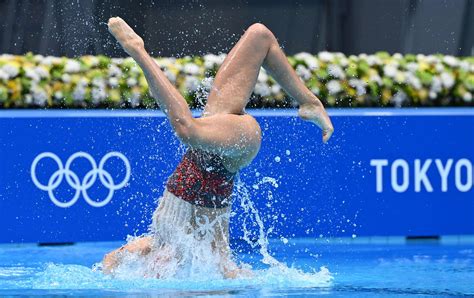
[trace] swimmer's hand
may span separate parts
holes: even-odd
[[[299,107],[298,115],[304,120],[309,121],[315,123],[318,127],[322,129],[323,134],[322,135],[323,142],[325,143],[329,140],[333,133],[334,129],[330,119],[327,113],[322,105],[314,104],[304,104]]]
[[[133,57],[136,54],[141,50],[144,50],[144,43],[142,38],[134,32],[134,31],[124,20],[119,17],[111,17],[108,22],[108,27],[109,31],[116,39],[120,44],[125,51],[126,52]]]

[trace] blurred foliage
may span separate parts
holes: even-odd
[[[382,52],[371,55],[346,56],[340,53],[322,52],[316,55],[301,53],[288,57],[290,63],[309,89],[328,106],[340,107],[423,106],[473,106],[474,82],[474,57],[461,58],[441,55],[405,55]],[[85,56],[77,58],[55,57],[29,54],[24,56],[0,55],[0,108],[157,108],[157,104],[150,94],[147,83],[141,70],[131,58],[111,58],[103,56]],[[215,75],[225,58],[225,54],[215,55],[210,54],[201,57],[167,58],[156,58],[156,61],[168,78],[183,95],[191,107],[198,108],[204,105]],[[279,85],[261,69],[248,107],[295,107],[295,102],[287,96]]]

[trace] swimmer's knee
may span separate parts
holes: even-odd
[[[249,34],[255,35],[256,36],[260,39],[266,39],[270,40],[274,38],[274,36],[272,32],[264,25],[260,23],[255,23],[248,27],[249,28],[245,31]]]

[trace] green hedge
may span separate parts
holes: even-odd
[[[289,61],[308,88],[329,106],[345,107],[368,106],[473,106],[474,82],[474,57],[461,58],[441,55],[392,55],[382,52],[371,55],[346,56],[340,53],[322,52],[316,55],[302,53],[288,57]],[[103,56],[85,56],[77,58],[71,58],[34,55],[30,53],[24,56],[0,55],[0,108],[115,108],[156,107],[155,101],[150,97],[147,84],[140,69],[131,58],[110,58]],[[168,58],[156,58],[157,62],[193,108],[204,105],[213,78],[226,55],[209,55],[200,57]],[[279,85],[261,69],[250,103],[251,107],[292,107],[295,103],[287,97]]]

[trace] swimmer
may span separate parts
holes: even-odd
[[[250,26],[229,53],[218,70],[201,118],[194,118],[185,100],[145,49],[144,42],[125,21],[118,17],[109,18],[108,27],[110,32],[125,50],[137,63],[143,71],[152,94],[167,117],[176,135],[188,148],[182,160],[168,180],[164,193],[154,214],[150,234],[136,239],[106,255],[102,263],[103,272],[113,274],[122,263],[127,254],[144,259],[155,277],[160,278],[174,273],[165,271],[166,263],[175,262],[175,269],[187,261],[193,261],[186,254],[187,249],[195,250],[200,242],[209,242],[209,252],[197,252],[203,255],[217,256],[216,262],[222,276],[226,278],[234,278],[251,275],[250,270],[240,267],[233,261],[229,243],[229,223],[231,204],[230,200],[235,177],[238,171],[250,164],[259,151],[261,143],[261,130],[256,120],[244,111],[253,90],[261,67],[265,69],[299,105],[298,115],[304,120],[312,122],[322,129],[322,141],[327,142],[333,133],[333,126],[321,102],[304,84],[294,71],[272,32],[262,24],[257,23]]]

